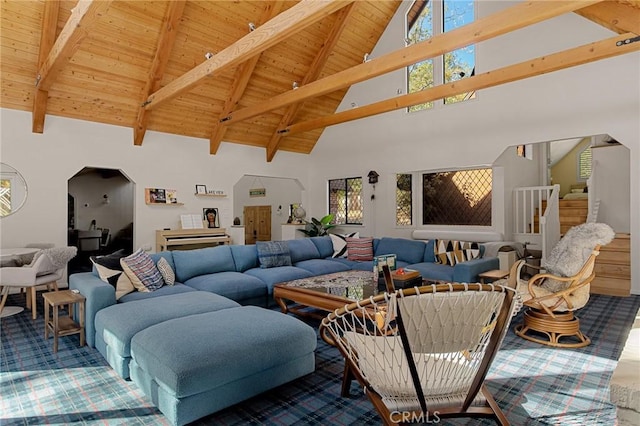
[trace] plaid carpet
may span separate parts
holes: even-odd
[[[560,349],[548,348],[522,339],[509,332],[493,364],[488,377],[488,387],[512,424],[517,425],[615,425],[616,409],[609,401],[609,382],[640,303],[640,296],[621,298],[594,295],[587,306],[579,311],[583,332],[593,340],[591,346],[579,349]],[[41,305],[38,319],[33,322],[28,311],[1,320],[0,385],[0,425],[67,424],[71,423],[113,425],[168,424],[163,416],[133,383],[120,379],[95,349],[79,346],[78,335],[60,338],[58,354],[52,354],[52,339],[44,340],[44,324]],[[350,398],[340,398],[340,390],[343,362],[339,352],[319,339],[316,354],[316,372],[200,420],[195,425],[237,425],[254,424],[283,425],[378,425],[381,421],[356,382],[352,385]],[[494,424],[487,422],[461,420],[442,424]],[[18,295],[9,297],[9,305],[23,305],[24,301]],[[512,327],[521,321],[520,313],[512,323]]]

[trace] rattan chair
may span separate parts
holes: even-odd
[[[517,290],[526,308],[524,312],[523,323],[516,326],[515,333],[524,339],[546,345],[556,347],[574,348],[588,346],[591,341],[580,329],[580,319],[574,315],[575,311],[585,306],[589,299],[590,284],[595,277],[594,267],[596,258],[599,253],[600,245],[596,245],[578,273],[568,278],[547,273],[536,274],[527,281],[519,279],[521,270],[526,265],[522,259],[515,263],[511,273],[510,279],[517,282]],[[555,292],[541,285],[547,278],[565,284],[566,288]]]
[[[359,382],[386,425],[418,422],[432,423],[441,418],[458,417],[490,417],[503,425],[510,424],[484,384],[486,375],[505,334],[516,307],[516,292],[508,287],[489,284],[438,284],[394,291],[389,269],[385,266],[383,272],[389,289],[385,293],[347,305],[324,318],[320,327],[320,335],[327,343],[337,346],[345,359],[345,372],[343,390],[347,390],[353,376]]]

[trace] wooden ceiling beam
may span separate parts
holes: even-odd
[[[295,124],[280,131],[284,134],[291,135],[346,122],[351,121],[456,95],[496,86],[587,63],[633,52],[640,50],[640,42],[627,42],[635,37],[635,33],[628,33],[614,37],[523,62],[453,82],[426,89],[419,92],[408,94],[335,114]]]
[[[160,35],[156,49],[154,58],[149,72],[149,76],[144,88],[141,103],[145,101],[151,93],[155,92],[159,88],[172,50],[176,39],[178,27],[181,21],[184,10],[186,4],[186,0],[169,1],[166,13],[164,17]],[[140,106],[138,112],[134,129],[134,145],[141,146],[147,129],[150,112]]]
[[[229,114],[234,109],[244,93],[255,68],[261,56],[261,52],[241,65],[232,84],[229,95],[226,99],[221,113],[215,123],[210,138],[210,154],[216,154],[227,129],[224,125],[220,124],[220,120]],[[277,16],[282,9],[283,3],[279,1],[268,2],[256,24],[260,26]]]
[[[337,43],[343,31],[350,16],[355,8],[355,2],[337,12],[337,16],[333,26],[322,46],[314,58],[307,73],[300,84],[303,86],[314,81],[318,78]],[[304,104],[305,103],[301,102],[288,106],[266,147],[266,159],[268,163],[272,161],[279,147],[282,136],[276,130],[290,125]]]
[[[56,39],[56,33],[60,2],[59,0],[52,0],[44,3],[44,8],[38,58],[38,67],[41,67],[48,56]],[[32,132],[37,133],[43,133],[48,97],[48,91],[36,87],[32,112]]]
[[[46,58],[40,67],[36,79],[36,85],[37,89],[47,91],[52,85],[61,69],[71,58],[79,47],[80,43],[87,35],[93,24],[105,14],[113,0],[80,0],[72,10],[71,16],[68,19]]]
[[[427,59],[439,56],[465,46],[478,43],[557,16],[597,3],[597,1],[583,0],[552,2],[543,1],[523,2],[453,30],[373,59],[309,84],[273,97],[262,103],[236,111],[224,119],[227,126],[297,102],[327,94]]]
[[[147,109],[152,109],[172,99],[189,90],[201,82],[204,78],[213,76],[230,67],[236,66],[243,62],[275,45],[312,24],[331,14],[353,2],[355,0],[303,0],[264,24],[212,57],[171,82],[148,97],[143,106]]]
[[[601,3],[595,4],[576,11],[577,14],[615,32],[620,34],[628,32],[632,32],[636,34],[640,34],[640,5],[635,1],[635,5],[627,2],[620,2],[608,1]]]

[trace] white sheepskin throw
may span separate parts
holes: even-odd
[[[597,245],[605,245],[611,242],[615,238],[615,233],[609,225],[602,223],[586,223],[571,228],[551,251],[549,255],[542,263],[542,267],[552,274],[565,277],[572,276],[578,273],[590,255],[593,249]],[[542,286],[552,291],[556,291],[561,290],[566,283],[554,282],[549,282],[553,280],[548,280]],[[559,284],[561,288],[556,288]]]

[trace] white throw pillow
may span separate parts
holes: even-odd
[[[332,242],[334,252],[332,256],[334,258],[343,257],[347,257],[347,247],[346,238],[359,238],[359,232],[352,232],[354,233],[342,234],[329,234]]]
[[[162,256],[158,261],[156,265],[166,285],[173,286],[175,283],[175,274],[171,266],[167,260]]]

